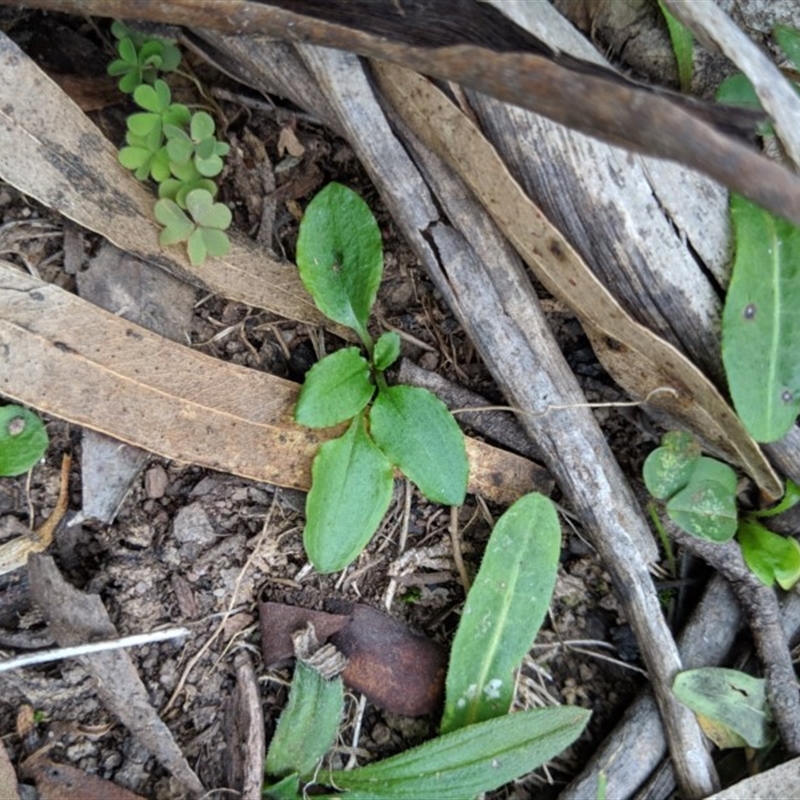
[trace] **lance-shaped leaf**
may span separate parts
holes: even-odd
[[[731,211],[736,233],[736,256],[723,314],[722,337],[722,356],[735,409],[751,434],[757,441],[770,442],[781,438],[793,424],[800,408],[800,229],[770,214],[741,197],[734,195],[731,200]]]
[[[384,333],[380,336],[375,344],[374,357],[375,367],[379,370],[385,370],[395,362],[400,354],[400,337],[395,331],[389,331]]]
[[[25,408],[17,405],[7,405],[0,408],[0,476],[15,476],[26,472],[42,457],[48,447],[49,439],[44,424],[37,415]]]
[[[393,386],[380,391],[370,411],[371,432],[377,445],[402,472],[413,481],[427,498],[435,502],[450,505],[460,505],[464,501],[469,471],[463,434],[447,408],[439,399],[425,389],[407,386]]]
[[[478,723],[441,736],[391,758],[351,771],[334,772],[325,780],[348,792],[343,796],[350,800],[419,800],[424,797],[439,800],[464,800],[495,789],[536,768],[559,753],[578,737],[587,723],[590,713],[580,708],[563,706],[521,712]]]
[[[371,307],[374,302],[381,279],[383,262],[381,234],[372,212],[358,194],[346,187],[334,182],[329,184],[315,196],[307,208],[300,226],[296,250],[296,258],[302,282],[314,299],[317,306],[327,317],[357,331],[364,341],[368,340],[367,323]]]
[[[480,569],[469,592],[452,648],[446,683],[446,701],[441,727],[444,733],[507,713],[513,700],[515,672],[531,645],[548,609],[556,578],[561,542],[560,527],[554,505],[546,496],[529,493],[513,504],[498,520],[487,545]]]
[[[769,721],[771,717],[766,698],[766,681],[732,669],[708,667],[684,671],[678,674],[673,685],[673,690],[678,699],[698,714],[728,728],[744,740],[750,747],[761,748],[770,743],[771,737]]]
[[[342,678],[327,680],[316,670],[298,660],[295,669],[288,702],[278,721],[266,758],[266,773],[276,777],[283,777],[296,773],[302,776],[312,775],[318,763],[335,742],[344,704]]]
[[[343,436],[321,445],[312,465],[312,487],[307,497],[304,545],[311,563],[321,572],[333,572],[344,568],[358,555],[375,532],[389,505],[393,488],[392,465],[365,432],[363,416],[358,415]]]
[[[370,379],[369,364],[356,347],[349,347],[330,354],[315,364],[306,374],[295,411],[295,420],[302,425],[319,428],[332,426],[351,418],[363,410],[371,398],[375,388]]]

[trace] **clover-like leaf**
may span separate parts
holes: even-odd
[[[167,199],[161,199],[155,203],[154,211],[156,219],[161,225],[165,226],[160,235],[160,243],[164,246],[187,240],[197,226],[174,201]]]
[[[663,437],[661,446],[650,453],[645,461],[643,468],[643,478],[648,491],[657,499],[667,499],[687,484],[701,454],[700,446],[695,438],[689,433],[681,431],[670,431]]]
[[[370,380],[369,364],[356,347],[349,347],[328,355],[315,364],[307,373],[298,400],[294,415],[297,422],[308,427],[322,428],[332,426],[349,419],[364,410],[376,389]]]
[[[214,136],[215,130],[215,123],[213,117],[204,111],[198,111],[193,114],[190,125],[190,135],[192,140],[199,142]]]
[[[312,464],[312,485],[306,500],[306,525],[303,536],[304,547],[311,563],[321,572],[334,572],[342,569],[355,559],[376,531],[390,503],[393,489],[393,472],[391,464],[366,433],[363,416],[357,415],[343,436],[322,444]]]
[[[738,523],[738,517],[736,505],[736,475],[730,467],[714,459],[702,457],[698,460],[688,484],[668,501],[666,508],[667,514],[679,527],[697,537],[718,542],[728,541],[735,535]]]
[[[205,227],[199,229],[201,233],[203,242],[207,255],[214,257],[220,257],[225,255],[229,252],[230,246],[230,242],[229,238],[224,231],[218,229]]]
[[[230,209],[222,203],[215,203],[211,194],[205,190],[199,189],[188,193],[186,199],[187,208],[197,225],[207,228],[226,229],[231,225],[232,215]]]
[[[176,178],[168,178],[159,183],[158,191],[160,198],[167,198],[173,200],[182,208],[186,208],[185,200],[188,193],[196,189],[202,189],[215,196],[219,189],[213,181],[203,178],[195,170],[196,176],[188,180],[183,180]],[[174,165],[170,161],[171,169]]]
[[[49,442],[48,434],[42,421],[36,414],[25,408],[17,405],[0,406],[0,476],[15,476],[27,472],[46,452]]]
[[[376,369],[383,371],[389,367],[396,361],[400,354],[400,337],[395,331],[390,331],[382,334],[376,342],[373,356]]]
[[[128,129],[133,135],[144,138],[150,136],[154,129],[158,129],[160,133],[162,123],[160,114],[149,112],[138,112],[130,115],[127,120],[127,125]]]
[[[134,100],[139,106],[147,111],[155,113],[160,115],[170,106],[171,94],[168,85],[162,80],[156,80],[152,86],[145,84],[138,86],[134,92]]]
[[[382,239],[376,220],[364,200],[352,190],[333,181],[319,192],[308,205],[300,225],[296,251],[296,258],[302,282],[322,313],[334,321],[356,330],[364,342],[370,341],[366,325],[380,282],[383,268]]]
[[[469,470],[463,434],[452,415],[442,401],[425,389],[402,385],[381,389],[370,411],[370,430],[377,445],[400,470],[415,483],[428,499],[448,505],[459,505],[463,503],[466,492]]]

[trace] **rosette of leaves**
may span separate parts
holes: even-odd
[[[152,86],[145,84],[138,86],[134,92],[134,101],[145,111],[129,115],[127,123],[126,146],[119,152],[119,160],[122,165],[133,171],[139,180],[144,180],[149,176],[159,182],[168,179],[172,174],[168,150],[164,144],[164,127],[187,125],[192,117],[186,105],[171,102],[171,93],[167,84],[161,80],[156,80]]]
[[[230,226],[232,219],[231,211],[223,203],[215,203],[211,193],[203,189],[194,189],[186,195],[186,210],[182,209],[175,201],[165,198],[160,199],[155,206],[155,215],[158,222],[164,226],[160,236],[160,245],[166,246],[186,241],[190,260],[194,266],[201,265],[208,255],[216,257],[225,255],[230,247],[230,242],[224,231]]]
[[[643,466],[643,478],[649,492],[658,499],[666,502],[666,514],[678,527],[699,538],[717,542],[727,541],[736,536],[748,567],[765,584],[771,586],[776,582],[787,591],[800,579],[800,545],[791,537],[781,536],[763,526],[758,519],[783,513],[800,501],[800,488],[788,480],[783,500],[775,508],[748,512],[740,518],[736,500],[737,479],[733,468],[715,459],[702,456],[699,444],[690,433],[670,432],[664,436],[661,446],[650,453]]]
[[[307,208],[299,229],[296,257],[301,279],[320,310],[329,318],[356,331],[367,354],[352,346],[325,357],[308,372],[294,413],[297,423],[320,429],[351,420],[346,432],[321,446],[312,464],[312,486],[307,498],[304,543],[308,557],[320,572],[341,570],[360,553],[375,532],[391,501],[394,467],[410,478],[430,501],[459,506],[464,500],[469,472],[463,435],[446,406],[427,390],[406,386],[388,386],[383,372],[399,357],[400,343],[397,333],[385,333],[374,343],[366,325],[381,279],[383,262],[381,234],[374,216],[359,195],[338,183],[331,183],[315,196]]]
[[[109,75],[120,78],[118,85],[121,91],[129,95],[140,85],[146,83],[152,84],[158,76],[159,72],[172,72],[180,65],[181,53],[174,44],[165,40],[148,37],[132,29],[120,22],[116,21],[111,25],[111,30],[117,41],[118,58],[111,62],[107,70]]]
[[[174,173],[176,168],[183,168],[191,163],[199,175],[205,177],[214,177],[222,171],[223,165],[222,156],[227,155],[230,149],[229,144],[216,140],[214,119],[207,112],[199,111],[192,115],[188,134],[184,127],[173,125],[165,125],[164,132],[167,138],[166,148]]]

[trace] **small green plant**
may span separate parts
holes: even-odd
[[[800,579],[800,546],[794,538],[780,536],[764,527],[758,519],[785,512],[800,500],[800,488],[788,480],[784,497],[778,505],[770,509],[739,514],[736,501],[736,475],[731,467],[715,459],[702,456],[698,442],[687,432],[670,432],[664,436],[661,446],[649,454],[643,468],[643,477],[648,490],[655,498],[664,501],[667,515],[678,527],[697,537],[717,542],[725,542],[737,536],[745,561],[757,577],[770,587],[776,582],[787,591]]]
[[[295,421],[308,427],[323,428],[350,421],[344,434],[321,446],[312,464],[312,486],[307,498],[304,543],[310,561],[322,573],[344,569],[367,544],[388,509],[393,489],[393,472],[395,467],[412,480],[429,500],[450,505],[463,504],[468,480],[468,465],[462,432],[445,405],[427,390],[408,386],[388,386],[384,372],[399,357],[400,343],[397,333],[383,333],[375,343],[368,330],[368,319],[381,280],[383,263],[381,234],[374,216],[359,195],[338,183],[331,183],[317,194],[307,208],[299,229],[296,258],[301,280],[319,308],[329,319],[355,330],[364,347],[366,358],[357,347],[347,347],[323,358],[307,373],[295,411]]]
[[[223,170],[223,158],[229,151],[229,144],[216,140],[214,119],[205,111],[191,112],[186,105],[172,102],[171,90],[166,82],[158,76],[162,72],[176,71],[180,62],[180,53],[173,43],[145,37],[119,23],[113,23],[112,31],[117,39],[118,58],[108,68],[109,74],[121,76],[120,89],[133,95],[133,100],[143,111],[129,115],[127,122],[126,145],[120,151],[118,160],[140,180],[151,178],[159,185],[155,214],[157,221],[166,226],[160,237],[162,247],[186,241],[190,261],[195,265],[202,264],[207,256],[224,256],[231,244],[224,231],[231,225],[231,212],[220,203],[213,203],[218,187],[212,179]]]
[[[394,800],[435,797],[439,800],[463,800],[490,791],[531,771],[571,744],[582,732],[590,713],[577,707],[555,707],[508,714],[513,696],[514,672],[533,641],[546,612],[555,585],[561,537],[555,508],[549,498],[533,494],[522,497],[499,519],[493,531],[473,587],[469,593],[453,645],[446,682],[446,699],[440,737],[388,759],[350,771],[318,773],[320,758],[333,746],[342,712],[342,689],[339,677],[329,681],[299,662],[288,701],[268,750],[265,772],[277,781],[265,788],[264,795],[273,800],[292,800],[305,795],[308,782],[330,786],[347,800]]]
[[[49,442],[48,434],[40,418],[34,413],[23,407],[15,405],[0,406],[0,477],[10,477],[26,473],[46,452]]]

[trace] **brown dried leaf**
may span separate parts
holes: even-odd
[[[154,196],[117,161],[117,151],[62,89],[7,37],[0,32],[0,178],[82,226],[100,234],[120,248],[221,295],[295,319],[316,324],[325,324],[291,264],[281,263],[243,238],[231,234],[231,253],[222,258],[209,258],[199,267],[192,266],[183,246],[163,248],[157,243],[160,230],[153,217]]]
[[[644,400],[674,417],[742,467],[752,476],[767,497],[778,498],[783,487],[763,454],[714,385],[692,363],[675,348],[630,317],[559,232],[518,185],[491,144],[472,123],[449,99],[426,79],[416,73],[381,61],[372,65],[383,91],[428,147],[445,160],[471,188],[547,290],[570,306],[580,319],[602,363],[620,385],[634,397]]]
[[[38,760],[26,770],[33,776],[41,800],[145,800],[142,796],[134,793],[114,783],[83,771],[70,765],[57,763],[47,760]]]
[[[273,484],[307,490],[310,485],[310,463],[320,443],[341,433],[340,428],[317,431],[295,425],[292,414],[300,386],[275,376],[215,359],[170,341],[88,303],[56,287],[26,275],[0,259],[0,394],[171,459],[197,464]],[[550,491],[553,483],[545,470],[531,461],[468,438],[467,451],[471,467],[469,490],[506,505],[528,491]]]
[[[276,603],[264,602],[259,605],[262,647],[265,664],[277,663],[291,657],[293,653],[291,634],[312,623],[319,644],[332,643],[347,659],[347,665],[341,675],[345,683],[366,695],[372,702],[390,712],[412,716],[434,713],[441,704],[447,660],[446,652],[437,643],[413,633],[403,624],[391,616],[364,605],[356,605],[346,614],[332,614]]]

